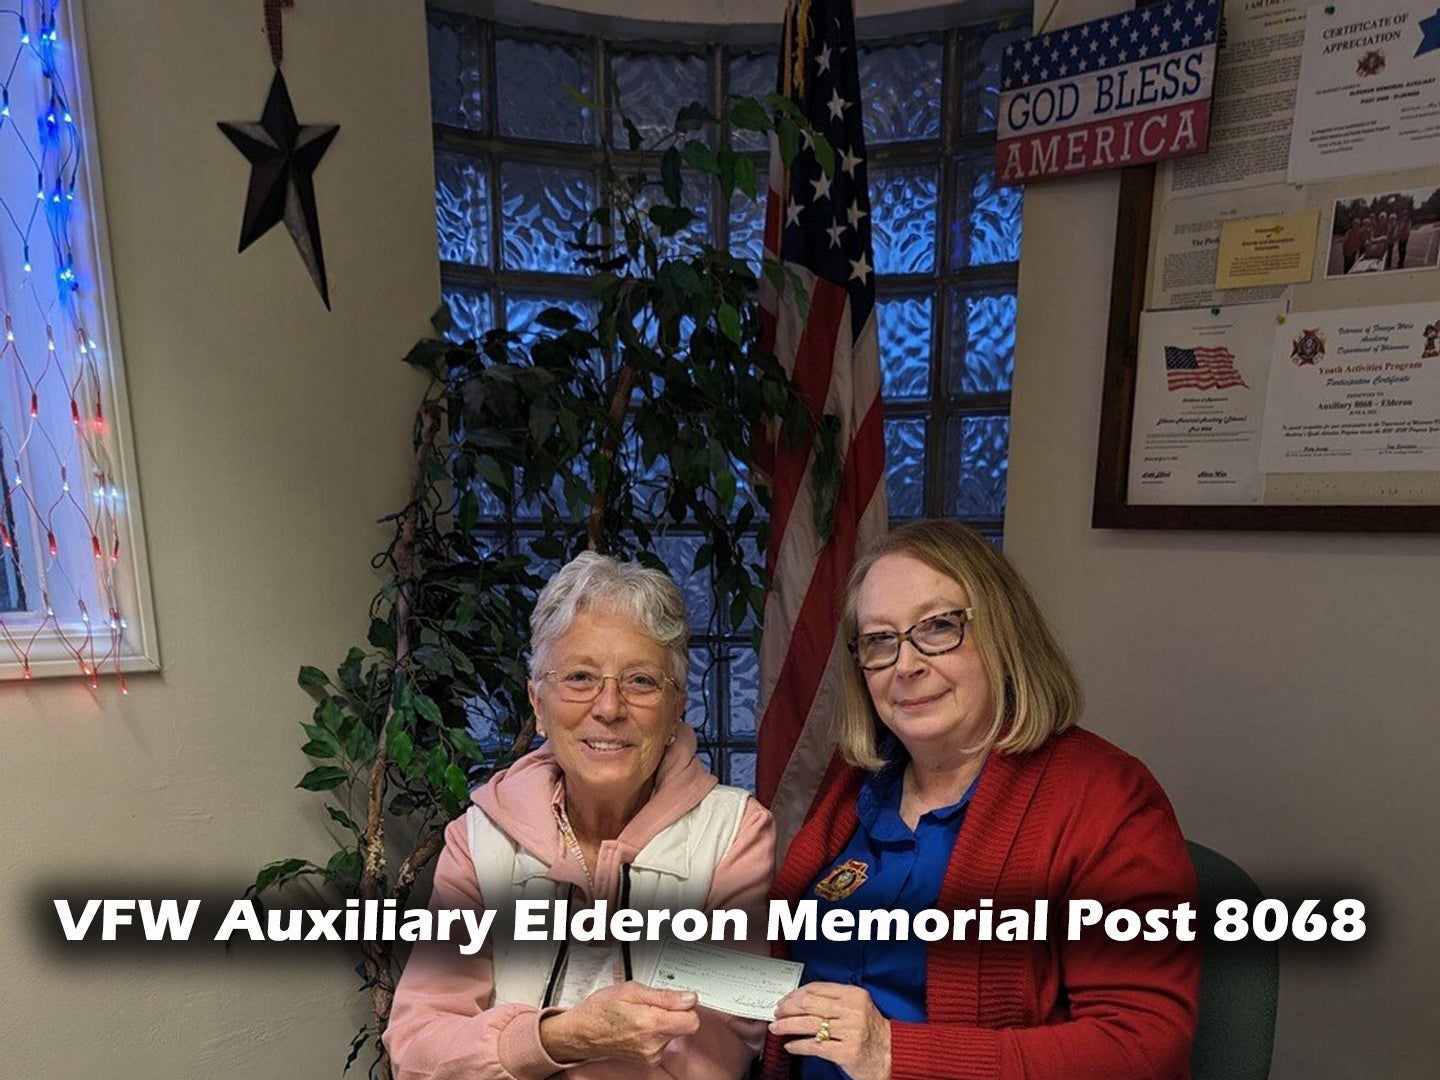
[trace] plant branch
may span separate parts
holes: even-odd
[[[609,423],[600,449],[605,461],[613,463],[624,427],[624,421],[638,373],[629,362],[622,364],[617,376],[616,387],[610,399],[607,417]],[[605,533],[604,522],[608,491],[608,483],[604,488],[597,486],[590,505],[587,526],[588,546],[589,550],[600,550]]]

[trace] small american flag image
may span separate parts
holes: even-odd
[[[1165,364],[1170,392],[1181,389],[1202,390],[1225,389],[1238,386],[1249,388],[1235,366],[1233,354],[1226,348],[1185,348],[1166,345],[1165,350]]]

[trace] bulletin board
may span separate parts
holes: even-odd
[[[1210,146],[1205,154],[1122,171],[1092,525],[1102,528],[1388,531],[1440,531],[1440,43],[1440,4],[1433,0],[1358,0],[1317,6],[1305,0],[1227,0],[1217,71]]]

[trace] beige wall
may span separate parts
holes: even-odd
[[[321,855],[327,846],[317,798],[292,788],[307,765],[296,740],[308,700],[294,683],[301,662],[332,664],[365,633],[367,601],[375,586],[368,560],[386,537],[374,520],[402,503],[410,415],[424,384],[400,363],[437,301],[424,25],[420,0],[307,0],[285,16],[286,71],[300,120],[343,125],[315,180],[334,311],[327,315],[283,227],[236,256],[249,166],[215,128],[215,121],[257,119],[271,78],[259,2],[85,0],[114,268],[165,671],[132,679],[128,698],[108,684],[93,696],[71,680],[0,685],[0,817],[6,832],[0,868],[0,968],[7,976],[0,1028],[4,1075],[63,1080],[73,1077],[337,1077],[362,1004],[343,956],[309,953],[278,966],[216,955],[111,959],[95,948],[66,963],[42,951],[28,923],[31,894],[60,876],[220,887],[285,854]]]
[[[1006,547],[1036,587],[1081,669],[1088,696],[1088,724],[1146,759],[1167,788],[1188,835],[1234,856],[1264,885],[1294,897],[1317,888],[1349,890],[1371,903],[1371,938],[1357,948],[1320,951],[1293,945],[1284,954],[1275,1077],[1312,1079],[1433,1077],[1440,1050],[1434,967],[1440,940],[1431,902],[1440,890],[1440,859],[1434,837],[1440,818],[1433,792],[1440,754],[1440,681],[1434,613],[1440,606],[1440,537],[1099,531],[1089,528],[1118,184],[1114,175],[1035,185],[1026,190]],[[1130,8],[1128,3],[1064,0],[1052,28]],[[1037,19],[1052,4],[1037,0]]]

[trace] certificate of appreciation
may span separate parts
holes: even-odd
[[[1423,167],[1436,163],[1440,128],[1440,7],[1432,0],[1339,0],[1309,9],[1294,115],[1287,180],[1297,183]]]
[[[1259,439],[1274,326],[1286,306],[1274,303],[1143,314],[1141,318],[1127,498],[1131,504],[1231,505],[1260,503],[1264,493],[1264,479],[1258,470]]]
[[[1440,471],[1440,302],[1292,314],[1275,335],[1261,445],[1261,469],[1271,473]]]

